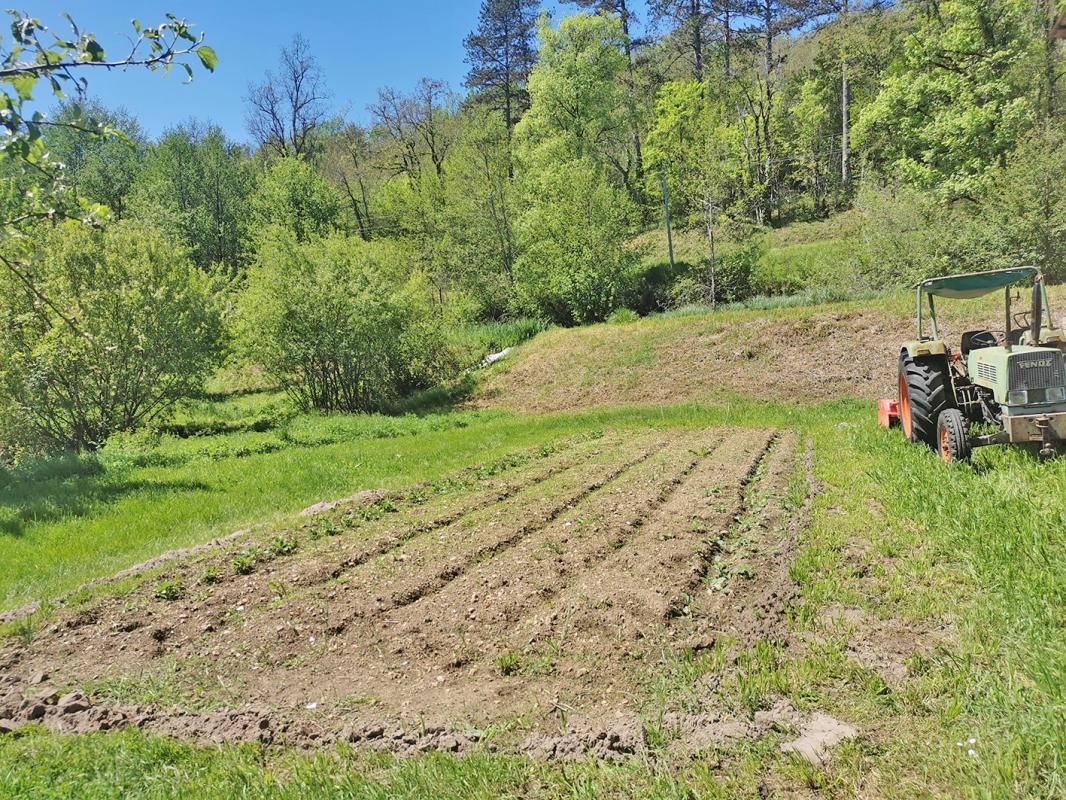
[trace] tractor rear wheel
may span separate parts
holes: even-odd
[[[969,461],[972,453],[972,447],[966,429],[965,420],[961,412],[953,408],[942,411],[939,416],[937,429],[938,445],[939,452],[943,460],[948,463],[964,462]]]
[[[899,361],[899,410],[901,426],[906,439],[915,443],[924,443],[935,451],[938,447],[937,431],[938,419],[943,411],[954,407],[950,379],[946,370],[933,359],[915,359],[904,353]]]

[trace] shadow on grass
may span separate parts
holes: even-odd
[[[414,415],[419,417],[456,411],[473,395],[477,383],[474,375],[468,372],[457,379],[413,394],[391,402],[382,409],[382,413],[392,416]]]
[[[162,481],[127,480],[109,473],[92,457],[63,456],[50,463],[43,458],[26,471],[7,471],[0,479],[0,534],[21,537],[27,524],[47,523],[86,515],[103,504],[112,503],[132,493],[153,494],[174,491],[206,491],[212,489],[207,483],[186,480]],[[73,461],[81,462],[76,468],[71,465]]]

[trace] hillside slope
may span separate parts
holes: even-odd
[[[653,316],[632,323],[596,325],[578,329],[554,329],[540,335],[486,372],[474,404],[524,411],[547,411],[632,404],[714,403],[739,397],[795,404],[842,398],[873,399],[894,394],[899,343],[914,336],[913,298],[906,292],[866,302],[857,301],[777,310],[748,310]],[[1002,300],[999,294],[971,303],[948,303],[938,310],[942,332],[949,342],[957,342],[962,331],[976,327],[1003,328],[997,313]],[[1051,293],[1053,308],[1063,309],[1066,293],[1055,287]]]

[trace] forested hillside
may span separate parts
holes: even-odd
[[[462,87],[427,77],[414,86],[383,86],[359,123],[344,117],[316,57],[312,31],[291,38],[273,71],[253,82],[246,95],[248,142],[234,141],[208,119],[189,119],[154,139],[145,135],[132,111],[100,105],[80,77],[17,73],[26,53],[69,52],[80,63],[104,61],[106,47],[87,34],[71,42],[18,14],[4,50],[5,125],[0,337],[0,447],[7,458],[42,449],[99,447],[111,434],[162,420],[178,398],[197,394],[219,365],[288,391],[304,408],[373,411],[459,375],[487,352],[550,324],[572,326],[624,315],[807,291],[835,297],[904,285],[920,275],[1032,262],[1061,279],[1066,209],[1058,6],[1050,0],[909,0],[900,3],[829,0],[572,0],[553,19],[533,0],[483,0],[478,25],[465,40],[468,74]],[[175,19],[178,44],[154,65],[216,64],[215,52]],[[43,101],[50,89],[59,106],[50,115],[31,114],[29,100]],[[519,320],[501,337],[484,325]],[[668,214],[677,251],[661,235]]]

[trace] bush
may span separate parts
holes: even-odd
[[[35,249],[36,280],[48,304],[28,292],[7,270],[0,277],[0,350],[6,355],[0,363],[0,433],[7,444],[37,449],[96,448],[117,431],[133,430],[165,415],[179,398],[201,391],[204,379],[219,362],[221,323],[208,276],[193,267],[183,251],[154,231],[129,223],[118,223],[98,232],[74,222],[42,230]]]
[[[990,223],[988,216],[977,204],[961,201],[947,206],[914,190],[865,188],[860,194],[858,202],[863,218],[859,267],[867,288],[903,287],[932,276],[1011,267],[1019,263],[1017,257],[1010,254],[1009,235],[1003,228]]]
[[[724,244],[718,248],[713,275],[709,259],[703,259],[693,268],[676,278],[667,292],[667,305],[673,309],[694,304],[725,303],[739,302],[753,296],[753,274],[761,256],[761,238],[754,236],[748,236],[739,242]]]
[[[529,203],[519,220],[518,239],[521,254],[515,264],[515,290],[520,311],[563,325],[571,325],[602,321],[615,309],[632,304],[636,298],[636,268],[641,256],[640,252],[627,246],[634,210],[628,197],[610,184],[596,166],[584,160],[560,163],[539,152],[546,161],[523,177]]]
[[[289,234],[278,233],[264,240],[256,263],[250,268],[247,287],[239,302],[239,337],[249,357],[276,377],[302,407],[330,411],[374,411],[401,396],[429,387],[455,373],[455,357],[445,342],[439,321],[425,299],[429,290],[415,279],[402,284],[396,278],[402,271],[398,253],[389,247],[339,235],[301,245]]]

